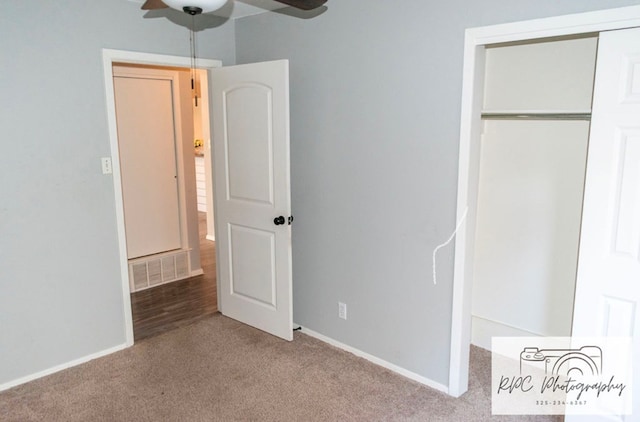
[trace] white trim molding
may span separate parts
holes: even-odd
[[[349,346],[331,338],[294,323],[294,326],[299,326],[302,333],[338,348],[353,354],[400,375],[441,392],[448,393],[447,387],[437,382],[396,365],[377,357],[369,354],[353,347]]]
[[[468,390],[469,350],[471,335],[471,293],[473,273],[473,252],[474,248],[480,149],[479,147],[483,93],[485,46],[497,43],[524,41],[552,37],[569,36],[636,27],[640,27],[640,6],[626,7],[483,27],[466,29],[465,37],[459,153],[458,191],[457,204],[457,222],[468,208],[467,220],[458,233],[455,246],[451,337],[448,393],[456,398]]]

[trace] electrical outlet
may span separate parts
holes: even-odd
[[[339,318],[346,320],[347,318],[347,306],[345,303],[339,302],[338,305],[338,314]]]

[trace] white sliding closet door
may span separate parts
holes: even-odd
[[[607,419],[612,420],[637,421],[640,415],[640,42],[640,28],[601,33],[594,97],[594,106],[587,172],[573,331],[573,336],[633,337],[633,415]]]

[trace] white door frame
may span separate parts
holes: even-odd
[[[130,294],[130,286],[126,245],[126,239],[124,219],[124,208],[122,192],[118,141],[113,78],[113,71],[112,67],[114,63],[141,64],[148,65],[190,68],[191,58],[185,57],[154,54],[121,50],[102,49],[105,89],[111,157],[112,163],[117,231],[121,272],[121,281],[124,307],[123,307],[125,327],[125,343],[127,347],[134,344],[133,323]],[[197,59],[198,68],[207,69],[209,74],[211,69],[222,66],[221,60]],[[203,125],[209,123],[203,121]]]
[[[466,29],[465,40],[460,133],[457,209],[457,222],[466,216],[466,222],[458,233],[455,245],[450,363],[448,393],[456,398],[468,390],[469,350],[471,335],[471,294],[473,278],[473,253],[475,245],[475,234],[479,177],[481,122],[483,95],[485,54],[485,46],[492,44],[598,32],[636,27],[640,27],[640,6],[626,7],[483,27]]]

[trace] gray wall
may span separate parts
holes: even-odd
[[[184,23],[182,15],[176,12],[145,19],[139,3],[122,0],[97,1],[75,0],[13,1],[4,5],[0,18],[0,126],[2,130],[0,166],[0,385],[124,343],[125,333],[112,177],[101,175],[100,157],[110,155],[101,48],[109,48],[185,56],[190,54],[188,29],[169,20]],[[222,59],[227,64],[235,62],[234,24],[230,22],[219,27],[202,30],[199,51],[201,57]],[[221,25],[219,20],[208,19],[203,26]]]
[[[452,248],[441,251],[438,287],[431,282],[431,253],[434,246],[447,238],[454,226],[463,31],[467,27],[603,8],[600,0],[564,1],[404,1],[330,0],[328,13],[308,21],[272,13],[244,19],[200,32],[199,56],[239,62],[284,58],[291,59],[293,204],[296,223],[294,234],[294,301],[296,322],[423,375],[446,384],[451,300]],[[106,118],[101,47],[188,56],[188,34],[180,13],[145,19],[137,3],[126,0],[14,1],[0,13],[0,126],[2,130],[0,168],[0,385],[121,344],[125,342],[112,179],[101,174],[99,157],[110,155]],[[349,321],[337,320],[337,300],[349,304]],[[606,7],[631,5],[638,1],[608,0]],[[208,19],[204,26],[220,25],[219,21]]]
[[[451,315],[453,246],[441,250],[438,261],[439,285],[432,285],[431,256],[434,247],[448,238],[455,226],[459,124],[464,28],[637,4],[630,0],[590,0],[558,2],[554,0],[484,1],[453,0],[449,1],[415,0],[402,1],[329,0],[327,12],[309,21],[272,13],[240,19],[236,24],[237,63],[286,58],[291,60],[291,126],[294,265],[294,320],[299,324],[443,384],[447,385]],[[348,304],[349,318],[346,322],[337,318],[337,301]]]

